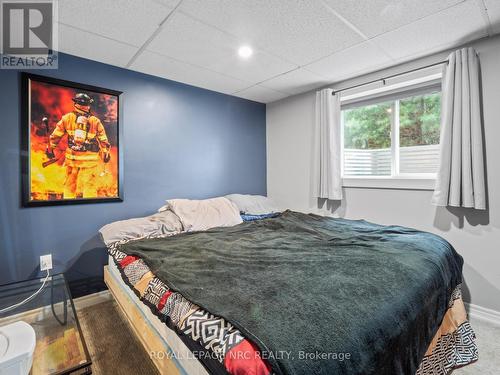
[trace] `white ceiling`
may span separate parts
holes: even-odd
[[[267,103],[292,95],[459,45],[469,41],[500,32],[500,0],[238,0],[59,0],[59,51],[252,100]],[[241,60],[237,55],[237,48],[244,44],[251,45],[255,53],[247,60]]]

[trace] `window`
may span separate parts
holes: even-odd
[[[431,93],[431,94],[415,96],[399,100],[398,106],[399,108],[399,167],[396,173],[403,174],[429,173],[434,174],[437,172],[439,157],[440,118],[441,98],[440,93]]]
[[[440,89],[437,85],[428,88],[387,95],[383,97],[349,103],[342,106],[343,146],[343,176],[345,180],[354,179],[377,180],[403,180],[434,179],[438,168],[439,152],[440,118],[441,98]],[[365,182],[361,186],[369,186]]]

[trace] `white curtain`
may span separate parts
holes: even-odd
[[[442,83],[441,141],[440,162],[432,203],[438,206],[466,207],[478,209],[486,209],[485,175],[484,170],[482,128],[479,77],[479,60],[473,48],[464,48],[450,54],[448,64],[444,69]]]
[[[342,200],[341,161],[341,123],[340,94],[332,95],[333,91],[329,88],[316,92],[315,130],[314,135],[314,144],[313,151],[314,155],[313,176],[313,197],[324,198],[331,200]]]

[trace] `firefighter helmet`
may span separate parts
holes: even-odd
[[[76,104],[82,105],[85,106],[89,106],[94,101],[88,94],[82,93],[77,93],[73,99],[72,97],[73,102]]]

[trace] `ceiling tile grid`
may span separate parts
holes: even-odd
[[[151,51],[215,71],[240,79],[249,81],[254,83],[262,81],[297,67],[295,65],[259,50],[255,50],[251,59],[245,60],[238,58],[236,51],[242,43],[236,38],[215,28],[189,17],[177,11],[147,48]]]
[[[144,51],[132,64],[131,69],[144,73],[153,75],[180,82],[220,92],[230,94],[248,87],[250,83],[233,78],[216,72],[210,71],[198,66],[190,65],[174,59],[148,51]]]
[[[59,49],[64,52],[73,55],[117,66],[125,67],[127,63],[134,55],[138,51],[138,47],[133,46],[113,40],[103,36],[71,27],[63,24],[58,24],[59,38]]]
[[[374,70],[380,69],[381,67],[390,65],[394,61],[389,57],[371,41],[367,41],[331,55],[308,65],[305,68],[317,74],[320,74],[328,78],[330,82],[340,81],[353,76],[358,75]]]
[[[266,103],[276,101],[284,98],[290,95],[284,93],[274,90],[268,88],[260,85],[256,85],[248,88],[244,90],[236,92],[233,95],[246,99]]]
[[[483,37],[487,35],[485,21],[475,0],[469,0],[454,7],[449,8],[445,10],[374,38],[375,41],[396,60],[401,60],[429,54],[441,50],[465,43],[469,41]]]
[[[257,0],[253,1],[235,0],[184,0],[180,7],[181,11],[206,23],[224,30],[239,38],[254,44],[264,50],[275,54],[297,65],[303,65],[322,57],[360,42],[362,38],[339,19],[326,10],[320,1],[311,1],[295,0],[279,1]]]
[[[64,0],[58,2],[59,6],[59,23],[71,26],[139,47],[150,37],[160,24],[173,9],[166,0],[164,6],[152,0],[122,0],[118,1],[108,0]]]
[[[314,1],[292,0],[87,0],[59,0],[59,31],[60,51],[205,88],[266,103],[373,71],[459,45],[469,41],[500,32],[500,0],[326,0]],[[237,56],[237,49],[245,43],[254,49],[253,55],[245,61]]]
[[[329,80],[308,70],[301,68],[299,68],[294,70],[277,76],[261,83],[261,86],[292,95],[311,90],[320,86],[324,86],[330,82]]]
[[[324,1],[363,32],[366,36],[371,37],[393,30],[458,4],[466,0],[397,0],[358,0],[354,1],[350,0],[322,0]]]

